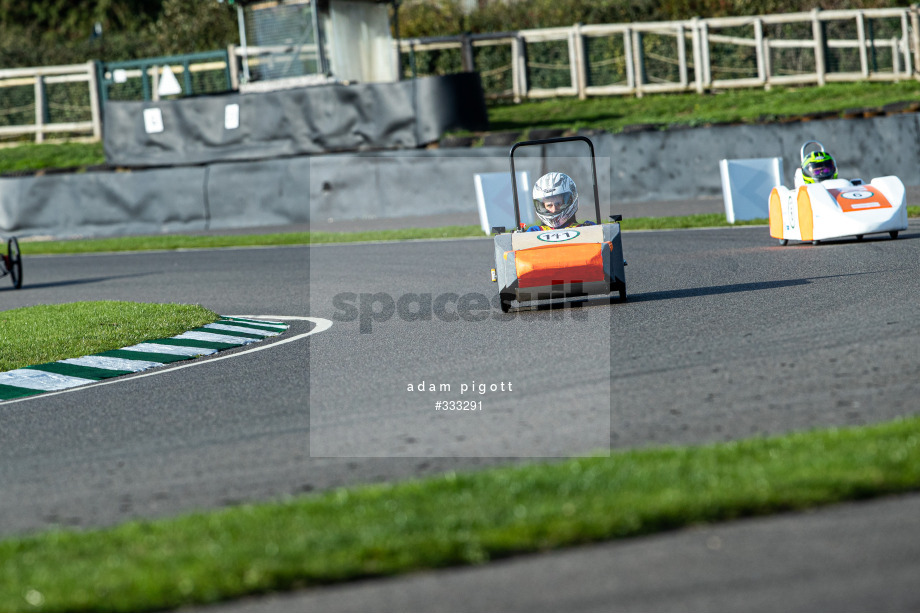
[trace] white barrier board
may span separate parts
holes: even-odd
[[[515,226],[515,216],[510,173],[506,172],[474,174],[474,180],[481,226],[485,234],[490,234],[491,227],[502,226],[511,231]],[[536,224],[528,172],[516,172],[516,180],[521,221],[529,226]]]
[[[723,197],[727,220],[730,224],[738,221],[769,217],[769,198],[772,188],[782,184],[783,174],[782,157],[771,158],[720,160],[720,167]]]

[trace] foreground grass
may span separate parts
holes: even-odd
[[[170,337],[217,320],[217,314],[198,305],[155,304],[109,301],[99,301],[27,307],[0,312],[0,372],[22,367],[76,357],[122,347],[154,338]]]
[[[157,610],[372,576],[385,576],[414,570],[477,563],[517,554],[651,533],[706,522],[714,522],[920,489],[920,417],[869,427],[826,430],[698,447],[647,449],[551,464],[497,469],[391,484],[357,487],[271,504],[247,505],[210,513],[83,532],[52,532],[0,541],[0,611],[130,611]]]

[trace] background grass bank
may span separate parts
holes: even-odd
[[[603,130],[620,133],[627,125],[654,124],[662,126],[702,126],[715,123],[746,123],[770,121],[789,116],[828,113],[832,117],[852,108],[878,107],[897,102],[917,100],[920,96],[920,81],[906,80],[894,83],[833,83],[818,87],[775,87],[770,90],[756,89],[727,90],[704,94],[691,93],[647,95],[641,98],[623,96],[599,97],[580,100],[572,97],[544,100],[526,101],[519,104],[492,104],[488,110],[491,131],[527,131],[537,128],[553,128],[567,130]],[[102,143],[72,143],[23,144],[17,147],[0,147],[0,173],[18,173],[55,168],[79,169],[106,164]]]
[[[537,128],[557,128],[569,130],[604,130],[616,133],[631,125],[656,124],[662,128],[684,126],[697,127],[709,124],[770,122],[789,116],[802,116],[828,112],[826,119],[838,117],[848,109],[878,107],[897,102],[920,99],[920,82],[910,80],[896,83],[834,83],[820,87],[774,88],[768,91],[756,89],[735,89],[700,95],[695,93],[650,95],[642,97],[600,97],[583,100],[572,98],[528,102],[517,105],[494,105],[489,108],[490,129],[495,131],[526,130]]]

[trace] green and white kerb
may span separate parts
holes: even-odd
[[[235,317],[223,317],[217,321],[170,338],[156,339],[119,349],[111,350],[97,354],[26,367],[0,373],[0,401],[8,400],[91,384],[105,379],[139,372],[170,363],[212,354],[279,335],[289,327],[286,323]]]

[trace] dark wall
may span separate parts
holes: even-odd
[[[508,147],[339,153],[116,172],[0,178],[0,234],[70,236],[168,232],[183,230],[270,226],[330,219],[343,220],[405,217],[456,213],[475,214],[477,210],[473,176],[477,173],[508,172]],[[630,134],[602,134],[591,136],[596,149],[602,215],[621,212],[618,203],[643,203],[657,200],[688,201],[721,196],[720,159],[783,157],[786,185],[790,185],[802,142],[813,139],[821,141],[837,159],[841,177],[869,179],[895,174],[908,186],[920,186],[920,114],[910,113],[885,117],[748,126],[728,126]],[[532,180],[557,166],[559,156],[582,156],[578,163],[587,163],[576,143],[552,152],[533,152],[524,156],[517,170],[529,172]]]
[[[153,102],[107,101],[104,110],[104,149],[108,163],[117,166],[172,166],[220,161],[262,159],[294,155],[387,149],[414,149],[438,140],[446,131],[459,129],[484,130],[488,128],[488,118],[478,72],[397,82],[347,85],[334,84],[261,93],[220,95]],[[163,131],[150,132],[144,118],[145,111],[159,111]],[[227,108],[238,104],[239,127],[226,127]]]

